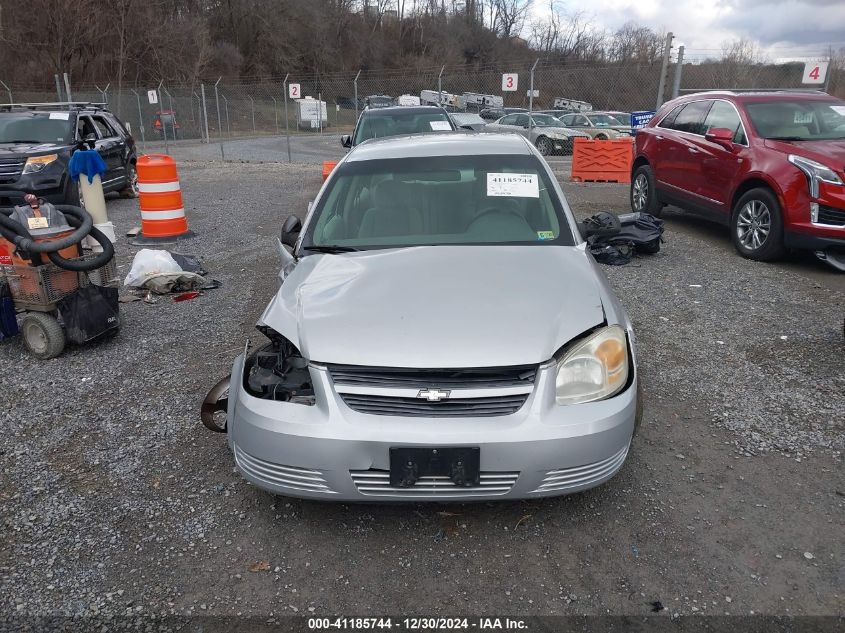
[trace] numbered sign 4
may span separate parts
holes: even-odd
[[[811,84],[820,85],[825,83],[829,61],[812,61],[810,62],[806,62],[805,65],[802,82],[804,84]]]
[[[289,97],[292,99],[301,99],[301,88],[299,83],[290,83],[289,86]]]
[[[516,91],[518,87],[518,73],[504,73],[502,76],[502,91]]]

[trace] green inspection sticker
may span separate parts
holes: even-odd
[[[538,231],[537,234],[538,240],[551,240],[555,238],[555,235],[553,231]]]

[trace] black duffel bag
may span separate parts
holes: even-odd
[[[78,344],[85,343],[118,329],[120,325],[118,302],[118,290],[115,288],[99,286],[92,284],[80,288],[57,303],[57,306],[65,326],[66,335],[69,340]]]
[[[611,234],[591,235],[587,240],[591,252],[599,263],[611,265],[623,265],[629,263],[636,254],[654,254],[659,252],[663,237],[663,221],[650,214],[641,212],[620,215],[615,217],[608,213],[601,212],[588,218],[583,223],[597,227],[608,227],[619,225],[619,230]]]

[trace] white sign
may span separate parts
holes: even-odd
[[[811,84],[820,85],[825,83],[829,62],[827,61],[817,61],[813,62],[805,62],[805,65],[802,82],[804,84]]]
[[[487,173],[487,196],[539,198],[539,186],[537,174],[499,173]]]
[[[530,97],[537,98],[539,97],[539,90],[535,89],[534,91],[533,89],[533,96],[531,90],[526,91],[526,97]]]
[[[301,88],[299,83],[290,83],[289,86],[289,97],[292,99],[297,99],[301,98]]]
[[[158,98],[157,91],[155,90],[148,90],[147,92],[148,100],[150,104],[157,104],[158,102]]]
[[[433,131],[451,131],[452,128],[448,121],[430,121],[430,126]]]
[[[518,85],[518,74],[514,73],[504,73],[502,76],[502,91],[517,91]]]
[[[69,120],[70,112],[51,112],[48,119],[63,120]]]

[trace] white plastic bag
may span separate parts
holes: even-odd
[[[124,286],[142,287],[153,276],[164,274],[182,273],[182,269],[169,252],[165,250],[141,249],[135,256],[130,270],[124,281]]]

